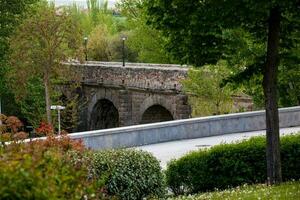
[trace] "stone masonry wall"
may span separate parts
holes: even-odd
[[[174,91],[181,92],[183,86],[180,84],[180,80],[184,79],[187,75],[188,68],[183,66],[177,65],[144,64],[132,63],[127,63],[125,67],[123,67],[118,63],[108,62],[110,63],[100,62],[88,62],[87,64],[73,63],[69,64],[72,66],[75,66],[79,76],[79,80],[86,83],[95,84],[102,84],[108,86],[120,86],[128,88],[142,89],[166,91]]]
[[[125,68],[118,63],[88,62],[87,64],[71,63],[71,66],[76,72],[78,78],[82,83],[82,93],[86,107],[81,111],[80,118],[81,118],[79,126],[81,131],[86,130],[91,130],[91,114],[97,103],[102,99],[108,100],[114,104],[119,114],[119,126],[126,126],[140,124],[144,113],[152,106],[157,105],[166,110],[172,115],[172,119],[182,119],[189,118],[191,113],[191,109],[189,105],[187,96],[183,94],[180,81],[186,77],[188,68],[177,65],[134,64],[127,63]],[[161,115],[161,121],[167,119],[165,115]],[[153,119],[155,122],[159,119]]]
[[[91,114],[95,106],[99,100],[104,99],[111,101],[118,111],[119,117],[119,126],[125,126],[141,124],[143,115],[148,108],[155,105],[159,105],[169,111],[173,119],[185,119],[190,117],[191,112],[191,108],[188,102],[188,97],[183,93],[181,81],[187,77],[188,67],[179,65],[154,64],[136,63],[127,63],[124,68],[121,63],[109,62],[89,62],[85,63],[67,63],[73,70],[76,74],[77,80],[82,83],[82,93],[83,99],[82,104],[87,104],[81,108],[79,131],[90,130]],[[252,110],[252,102],[251,98],[245,99],[233,96],[234,104],[237,110]],[[164,115],[160,119],[164,121]]]

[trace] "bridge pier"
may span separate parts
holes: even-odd
[[[131,109],[132,103],[132,99],[130,95],[128,90],[120,90],[120,96],[119,113],[119,118],[120,122],[119,126],[127,126],[132,125],[132,107]]]

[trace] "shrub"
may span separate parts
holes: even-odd
[[[195,193],[201,191],[208,191],[216,188],[223,189],[240,185],[246,183],[250,184],[257,183],[262,183],[266,181],[266,155],[265,151],[266,145],[264,137],[255,137],[248,140],[233,144],[222,144],[208,149],[192,152],[185,156],[177,160],[174,160],[169,163],[166,174],[167,183],[176,195],[184,193]],[[299,159],[300,155],[300,134],[295,135],[285,136],[281,138],[282,172],[284,181],[295,179],[300,179],[300,163]]]
[[[10,116],[8,117],[2,114],[0,114],[0,121],[2,122],[0,125],[0,145],[5,145],[5,142],[12,141],[23,140],[27,138],[28,136],[28,134],[22,131],[23,125],[23,124],[18,118],[14,116]]]
[[[97,189],[101,187],[101,183],[88,178],[88,165],[85,161],[74,163],[71,155],[75,153],[77,154],[81,154],[82,146],[80,142],[72,141],[66,136],[59,139],[52,138],[42,141],[36,141],[28,143],[17,143],[13,142],[8,145],[0,147],[0,199],[81,199],[85,198],[90,199],[96,199],[100,198],[99,193],[97,193]]]
[[[53,128],[51,124],[48,124],[44,122],[41,122],[38,128],[36,128],[36,131],[35,129],[37,135],[40,136],[49,136],[54,134],[54,132]]]
[[[93,168],[94,176],[98,177],[97,176],[105,174],[107,175],[106,183],[105,184],[108,194],[115,196],[121,199],[128,199],[132,200],[139,199],[139,200],[145,197],[161,197],[164,193],[164,179],[158,160],[153,156],[149,153],[141,151],[126,149],[128,150],[110,150],[95,152],[93,155]]]

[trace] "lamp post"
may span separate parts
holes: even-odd
[[[61,133],[61,124],[60,111],[66,108],[64,106],[56,105],[52,105],[51,108],[51,110],[57,110],[58,114],[58,135],[62,134]]]
[[[123,36],[122,39],[122,55],[123,67],[125,67],[125,43],[126,37]]]
[[[87,49],[88,37],[84,37],[84,41],[85,51],[85,60],[87,61],[88,60]]]

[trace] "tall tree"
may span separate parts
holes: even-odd
[[[53,4],[48,4],[44,2],[38,5],[32,10],[32,14],[23,21],[18,28],[15,34],[11,39],[10,47],[12,52],[10,58],[12,69],[10,73],[12,80],[10,84],[16,94],[17,97],[21,97],[26,91],[26,84],[32,77],[37,76],[42,77],[43,82],[45,99],[47,122],[51,124],[51,112],[50,108],[51,104],[51,94],[52,90],[51,83],[51,79],[55,76],[62,75],[66,68],[62,62],[75,57],[81,45],[81,37],[80,28],[66,10],[56,9]]]
[[[155,63],[170,63],[174,62],[171,57],[168,53],[163,47],[165,43],[165,38],[163,37],[161,32],[151,27],[146,24],[146,11],[144,6],[143,8],[143,0],[121,0],[117,3],[117,7],[120,11],[122,15],[126,17],[126,21],[129,29],[131,33],[126,44],[132,49],[138,53],[138,62]]]
[[[7,86],[7,80],[8,82],[7,76],[8,66],[7,59],[9,46],[8,42],[11,35],[15,29],[22,19],[27,10],[33,3],[38,0],[0,0],[0,104],[4,100],[6,104],[5,107],[5,111],[11,112],[9,114],[14,114],[16,113],[11,113],[14,106],[12,106],[13,96],[8,87]],[[9,107],[10,109],[6,109]]]
[[[167,47],[170,52],[183,61],[197,66],[201,66],[208,63],[214,63],[225,56],[234,52],[235,46],[223,35],[226,30],[242,29],[254,37],[256,41],[265,45],[264,55],[254,58],[257,62],[249,66],[245,66],[245,71],[261,71],[263,75],[263,86],[265,98],[266,119],[267,145],[266,153],[267,157],[267,173],[269,184],[280,183],[282,180],[280,154],[279,122],[277,98],[277,76],[280,60],[290,59],[292,50],[296,48],[299,44],[300,38],[299,34],[300,4],[300,0],[230,0],[211,0],[195,1],[173,0],[155,0],[145,2],[149,16],[147,21],[161,31],[169,38]]]

